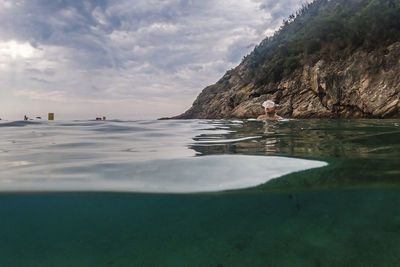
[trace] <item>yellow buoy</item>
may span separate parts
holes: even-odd
[[[106,120],[106,116],[103,116],[103,120]]]
[[[54,113],[48,113],[48,120],[54,120]]]

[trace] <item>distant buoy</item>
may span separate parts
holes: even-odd
[[[103,120],[106,120],[106,116],[103,116]]]
[[[48,120],[54,120],[54,113],[48,113]]]

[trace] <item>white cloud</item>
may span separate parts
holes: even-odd
[[[16,3],[12,0],[0,0],[0,10],[6,10],[12,8]]]
[[[38,50],[31,46],[28,42],[20,43],[16,41],[12,40],[4,42],[0,42],[0,57],[4,63],[4,60],[12,60],[25,59],[34,57],[37,53],[41,53]]]

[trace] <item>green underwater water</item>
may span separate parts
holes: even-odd
[[[340,266],[397,266],[400,261],[400,199],[398,191],[344,191],[290,195],[286,194],[172,195],[106,194],[53,194],[31,195],[4,195],[0,197],[1,231],[0,260],[1,266]]]
[[[188,147],[200,155],[216,155],[227,154],[281,156],[326,161],[329,166],[290,174],[253,188],[215,193],[191,194],[153,194],[90,192],[40,193],[19,193],[3,192],[0,196],[0,266],[400,266],[400,193],[399,189],[400,169],[400,132],[399,121],[389,120],[306,120],[266,123],[255,121],[245,121],[239,126],[223,121],[216,122],[227,131],[195,135]],[[262,136],[258,139],[251,139],[238,142],[211,142],[207,145],[207,140],[230,140],[250,136]]]

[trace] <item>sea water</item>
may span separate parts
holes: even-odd
[[[280,121],[224,120],[115,121],[22,121],[0,122],[0,266],[339,266],[396,266],[400,264],[400,164],[400,120],[284,120]]]

